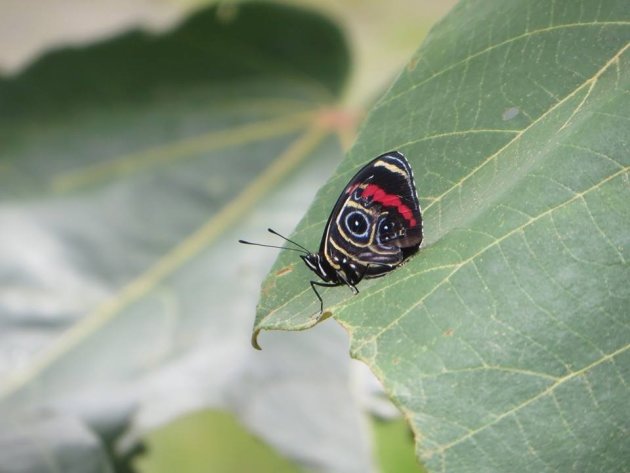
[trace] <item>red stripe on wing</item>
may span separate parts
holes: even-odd
[[[395,207],[398,211],[409,223],[410,227],[414,227],[417,223],[412,211],[408,206],[403,203],[397,195],[388,194],[378,186],[374,184],[371,184],[366,187],[362,193],[362,198],[367,198],[372,197],[373,201],[380,203],[384,206],[391,207]]]

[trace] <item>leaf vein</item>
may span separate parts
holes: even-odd
[[[605,22],[594,22],[574,23],[557,25],[526,32],[522,34],[508,39],[479,51],[443,69],[423,80],[415,84],[406,90],[402,91],[397,94],[392,95],[387,99],[376,104],[373,110],[376,110],[384,106],[441,75],[452,70],[465,63],[482,55],[490,52],[494,50],[532,36],[565,29],[589,27],[614,26],[625,26],[630,25],[629,21],[607,21]]]
[[[433,288],[415,303],[372,337],[366,340],[362,345],[371,342],[379,337],[395,322],[404,317],[413,309],[422,303],[438,289],[443,284],[449,281],[451,277],[464,266],[472,261],[491,248],[544,217],[561,208],[563,208],[582,196],[601,187],[605,183],[622,174],[630,168],[628,167],[613,173],[596,184],[580,193],[576,193],[573,197],[558,205],[550,208],[523,224],[513,229],[491,243],[483,247],[475,254],[457,264],[449,274]],[[370,296],[387,289],[405,280],[401,279],[390,285],[384,285],[380,290],[370,294]],[[407,277],[414,277],[412,275]]]
[[[561,378],[553,384],[549,386],[536,395],[529,399],[499,415],[492,421],[438,448],[437,452],[441,454],[459,444],[469,439],[488,428],[493,426],[507,417],[517,413],[529,405],[547,395],[554,393],[555,389],[561,385],[583,374],[588,372],[603,363],[611,361],[617,356],[620,355],[630,348],[630,343],[611,353],[607,354],[603,357],[595,361],[589,365],[579,370],[572,372]]]
[[[435,198],[425,209],[426,211],[441,200],[456,188],[460,187],[464,183],[490,162],[494,160],[505,150],[520,139],[525,133],[542,120],[557,108],[566,102],[580,91],[584,86],[589,85],[589,92],[592,86],[603,73],[630,47],[630,43],[627,43],[624,47],[614,54],[612,58],[590,78],[578,86],[561,100],[557,102],[526,127],[520,131],[508,142],[496,151],[459,180],[454,186],[448,189],[440,195]],[[575,110],[570,118],[575,114]]]

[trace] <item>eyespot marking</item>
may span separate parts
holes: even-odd
[[[348,213],[344,219],[345,229],[353,236],[357,238],[363,238],[367,237],[369,232],[370,226],[369,222],[367,218],[362,212],[358,211],[354,211]]]

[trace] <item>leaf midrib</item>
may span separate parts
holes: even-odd
[[[273,189],[278,182],[298,165],[331,131],[314,122],[280,154],[264,172],[203,225],[163,256],[146,271],[128,284],[116,294],[99,306],[59,338],[52,347],[28,365],[26,369],[12,377],[0,391],[0,402],[9,397],[63,355],[118,314],[126,307],[147,293],[161,281],[188,261],[224,232],[248,210],[261,200],[262,195]]]
[[[245,143],[253,142],[288,133],[303,127],[308,123],[313,121],[314,111],[307,111],[262,121],[258,121],[223,130],[213,130],[148,149],[133,152],[75,170],[52,176],[51,187],[57,193],[66,192],[113,177],[119,174],[129,174],[177,159],[189,158],[200,153]]]

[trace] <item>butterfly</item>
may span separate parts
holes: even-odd
[[[322,281],[309,281],[320,303],[320,314],[323,314],[323,301],[316,287],[348,286],[356,295],[360,291],[355,287],[362,279],[381,277],[399,266],[418,251],[423,239],[422,216],[412,170],[405,156],[397,151],[391,151],[375,158],[358,171],[345,187],[336,202],[326,224],[318,252],[314,253],[271,229],[267,230],[293,244],[296,248],[267,245],[240,240],[239,243],[299,251],[301,259]]]

